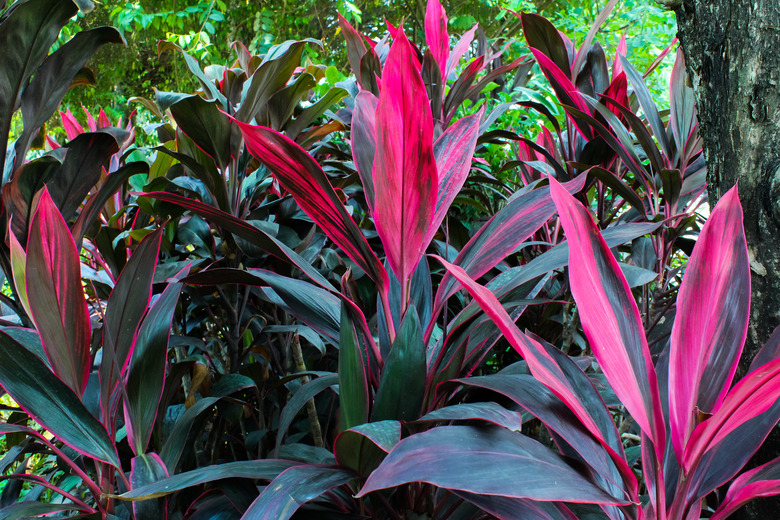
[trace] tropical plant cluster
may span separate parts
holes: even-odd
[[[772,337],[740,379],[736,377],[749,317],[750,268],[737,187],[722,196],[704,224],[705,170],[692,93],[681,52],[672,43],[642,72],[631,62],[625,36],[609,53],[596,38],[618,0],[607,3],[582,41],[575,42],[539,14],[508,12],[520,25],[528,53],[514,59],[507,42],[491,42],[474,26],[455,35],[438,0],[426,3],[423,45],[410,42],[403,24],[390,23],[381,38],[368,38],[341,15],[337,20],[352,75],[335,85],[326,81],[327,68],[303,58],[318,40],[291,40],[257,51],[235,42],[231,65],[206,65],[177,41],[160,41],[159,52],[172,55],[199,85],[191,92],[162,91],[132,100],[155,118],[142,128],[105,114],[60,106],[67,91],[94,80],[87,62],[102,46],[125,43],[120,32],[108,26],[82,31],[63,44],[60,33],[73,17],[90,9],[88,0],[16,0],[0,16],[0,157],[3,163],[0,265],[7,280],[2,299],[0,384],[3,397],[0,518],[347,519],[723,519],[754,498],[780,493],[780,460],[743,470],[780,418],[780,332]],[[646,80],[667,56],[674,62],[669,83],[669,110],[659,109]],[[65,137],[45,132],[52,116],[60,121]],[[154,135],[155,146],[138,146],[140,134]]]

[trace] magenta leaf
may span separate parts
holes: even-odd
[[[746,472],[733,481],[723,501],[709,520],[724,520],[746,503],[755,498],[772,496],[780,494],[780,458],[776,458],[770,462]]]
[[[640,427],[649,436],[660,455],[665,445],[665,429],[657,380],[637,306],[617,261],[604,241],[587,209],[578,202],[555,180],[551,179],[551,194],[557,208],[569,245],[569,274],[572,293],[577,303],[584,331],[600,366],[616,394]]]
[[[737,383],[726,396],[721,405],[712,416],[698,425],[693,431],[686,445],[682,459],[682,466],[687,473],[696,465],[706,451],[717,445],[733,431],[743,424],[768,410],[780,397],[780,359],[771,362],[753,371]]]
[[[427,4],[425,20],[425,32],[427,44],[434,58],[440,69],[442,80],[446,83],[447,73],[447,67],[450,50],[449,43],[449,35],[447,31],[448,18],[443,8],[438,0],[428,0]]]
[[[91,363],[89,346],[91,331],[86,301],[82,287],[79,254],[68,227],[47,191],[44,187],[31,223],[27,247],[26,274],[26,286],[28,301],[32,316],[54,373],[79,396],[84,392]]]
[[[697,425],[699,412],[712,413],[717,410],[731,386],[747,332],[750,301],[750,272],[741,206],[736,187],[728,191],[719,201],[703,228],[688,263],[678,296],[678,311],[672,329],[670,349],[669,384],[669,415],[672,440],[676,455],[680,460],[688,437]]]
[[[465,33],[464,33],[452,49],[451,53],[449,55],[447,68],[442,78],[446,83],[447,76],[455,70],[459,61],[469,48],[475,36],[478,25],[475,25]]]
[[[301,147],[285,136],[269,128],[237,122],[244,136],[248,151],[269,168],[287,191],[291,193],[306,214],[378,285],[384,289],[387,285],[387,276],[383,267],[358,227],[349,215],[319,164]]]
[[[435,211],[438,183],[438,176],[433,150],[433,121],[425,88],[419,71],[420,67],[411,45],[400,28],[390,49],[383,71],[382,84],[376,116],[376,135],[377,145],[373,168],[373,175],[376,198],[374,207],[376,228],[384,246],[388,262],[406,292],[406,284],[429,244],[425,242]]]
[[[612,496],[571,467],[564,458],[529,437],[496,427],[477,428],[470,426],[442,426],[404,439],[392,450],[380,465],[369,477],[356,497],[361,497],[371,492],[413,482],[426,482],[442,488],[464,491],[472,493],[547,501],[560,501],[617,505],[628,505],[630,501]]]

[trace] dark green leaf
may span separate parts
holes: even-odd
[[[415,306],[411,306],[404,317],[384,366],[373,412],[373,421],[392,420],[410,421],[418,418],[424,397],[426,373],[426,359],[421,327]]]
[[[0,384],[17,403],[57,438],[77,451],[90,457],[121,467],[114,445],[102,424],[90,414],[73,391],[53,374],[40,359],[4,332],[0,330],[0,344],[6,360],[0,365]]]

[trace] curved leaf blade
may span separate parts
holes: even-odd
[[[479,428],[468,426],[442,426],[404,439],[391,451],[379,467],[370,475],[365,484],[356,496],[361,497],[371,492],[412,482],[426,482],[439,487],[479,494],[496,495],[545,501],[560,501],[617,505],[626,505],[630,502],[612,496],[569,466],[565,459],[528,437],[500,428]]]
[[[589,212],[552,178],[551,194],[556,205],[569,245],[569,270],[572,293],[578,306],[584,330],[599,364],[618,397],[659,451],[663,449],[666,435],[657,380],[637,306],[618,264],[600,234]]]

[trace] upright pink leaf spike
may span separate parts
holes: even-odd
[[[448,59],[450,51],[449,42],[449,35],[447,31],[447,27],[448,19],[443,8],[438,0],[429,0],[427,4],[425,23],[425,31],[427,44],[434,58],[440,69],[442,77],[442,81],[446,82],[447,69]]]
[[[399,26],[382,73],[382,90],[379,97],[376,116],[376,152],[373,165],[373,176],[375,192],[374,214],[377,231],[384,245],[388,261],[403,287],[418,264],[427,246],[425,239],[435,211],[438,186],[438,176],[433,150],[433,120],[424,84],[419,71],[419,63],[402,27]]]
[[[750,275],[746,239],[744,234],[742,211],[736,186],[721,198],[702,230],[687,267],[678,295],[678,307],[686,312],[678,312],[672,329],[669,366],[669,411],[672,441],[677,459],[681,461],[685,445],[698,422],[699,411],[713,413],[719,408],[731,385],[746,337],[750,302]]]

